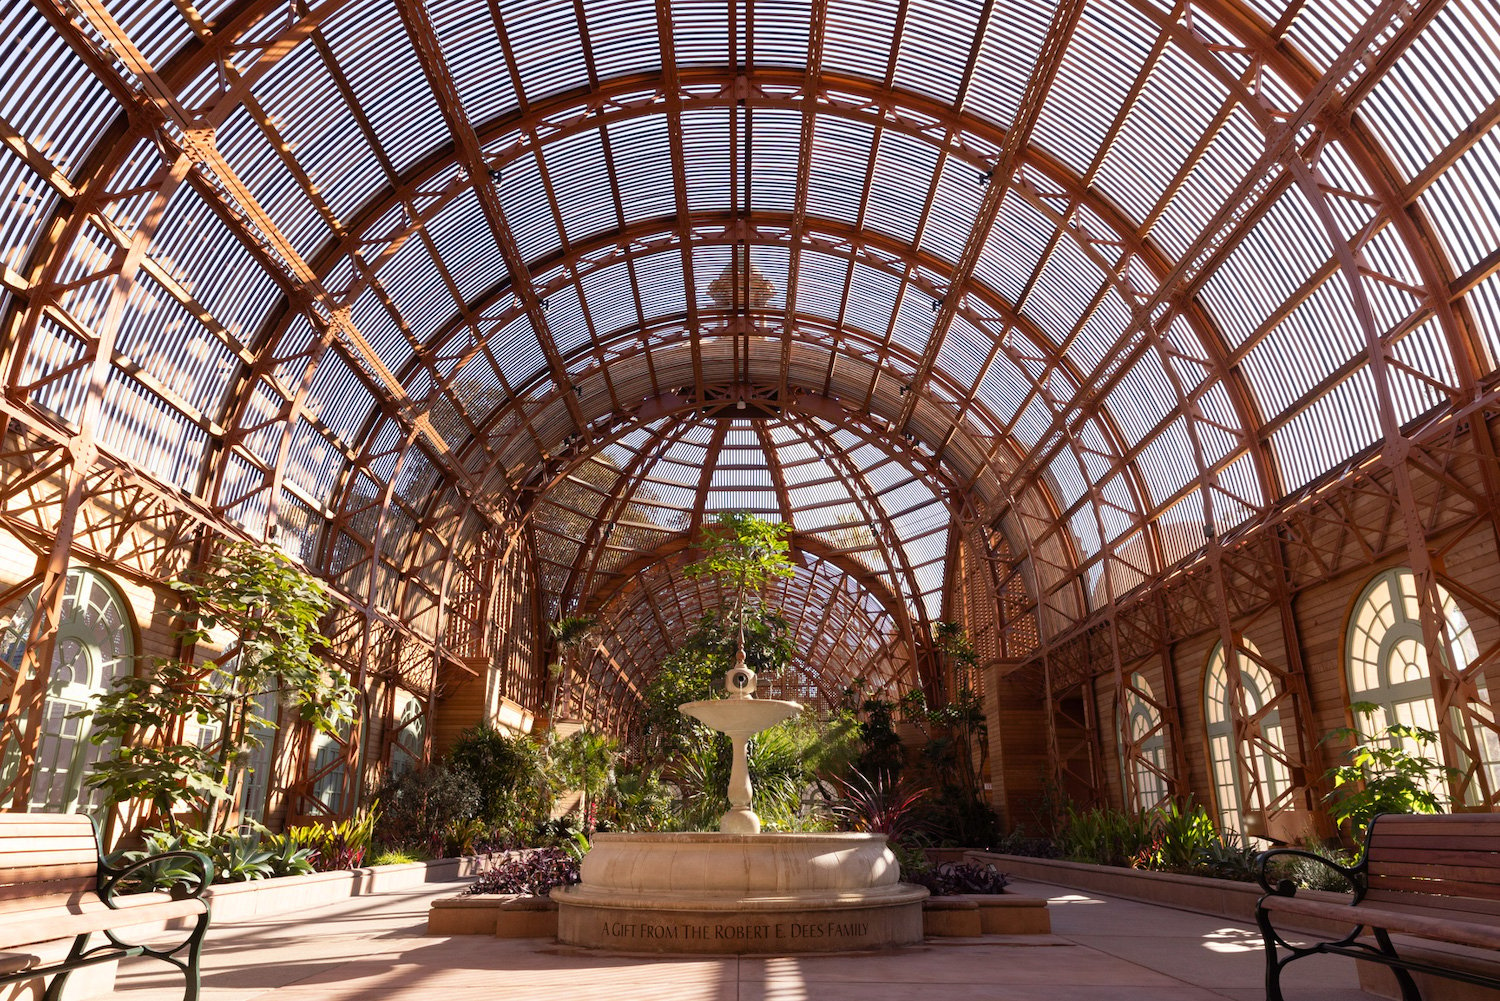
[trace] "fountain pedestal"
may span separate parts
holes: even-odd
[[[720,832],[727,834],[755,834],[760,832],[760,819],[751,807],[753,791],[748,772],[747,747],[750,737],[799,713],[803,706],[792,701],[755,699],[745,695],[732,695],[726,699],[694,701],[679,706],[680,711],[726,734],[731,741],[732,753],[731,773],[727,792],[731,807],[720,819]]]
[[[552,892],[559,905],[558,939],[565,944],[632,952],[775,954],[873,950],[922,942],[922,905],[927,889],[898,882],[899,867],[880,834],[735,834],[697,833],[598,834],[582,865],[582,883]]]
[[[882,834],[763,834],[751,806],[752,790],[745,759],[748,738],[802,711],[796,702],[754,699],[756,677],[744,665],[743,656],[725,677],[729,698],[686,703],[679,709],[731,737],[734,753],[729,790],[731,808],[721,819],[720,832],[597,834],[581,866],[581,883],[552,892],[558,904],[558,939],[567,945],[635,952],[775,954],[872,950],[917,943],[923,939],[922,901],[929,895],[925,888],[899,882],[899,865]]]

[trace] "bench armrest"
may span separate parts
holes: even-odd
[[[1257,881],[1267,894],[1288,897],[1296,895],[1297,885],[1291,879],[1280,879],[1273,885],[1270,879],[1269,865],[1273,859],[1288,857],[1303,858],[1323,865],[1337,872],[1349,883],[1353,897],[1351,904],[1358,904],[1366,892],[1365,863],[1363,859],[1354,866],[1344,866],[1313,852],[1290,848],[1276,848],[1257,854],[1255,866]]]
[[[186,879],[180,879],[173,883],[169,892],[173,899],[179,900],[200,898],[212,882],[213,865],[205,854],[195,851],[180,850],[149,855],[117,867],[101,863],[100,867],[101,881],[99,895],[106,905],[112,908],[116,907],[115,896],[119,893],[122,880],[139,870],[169,859],[182,859],[190,864],[184,868],[191,871],[185,873]]]

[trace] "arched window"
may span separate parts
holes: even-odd
[[[133,672],[135,656],[134,629],[128,604],[115,586],[99,573],[84,567],[67,571],[64,595],[54,649],[29,805],[30,812],[72,812],[97,810],[102,804],[102,794],[84,784],[92,765],[112,749],[88,743],[89,719],[69,717],[94,705],[99,695],[109,690],[115,679]],[[23,600],[0,635],[0,657],[14,668],[20,666],[40,595],[39,587]],[[0,779],[8,781],[18,768],[19,758],[13,750],[0,765]]]
[[[1166,799],[1168,792],[1166,780],[1167,760],[1166,734],[1151,686],[1144,676],[1138,672],[1132,674],[1125,696],[1125,725],[1122,729],[1122,760],[1125,772],[1134,782],[1134,809],[1143,812],[1157,807]]]
[[[1243,703],[1237,705],[1231,697],[1227,660],[1222,643],[1215,646],[1209,661],[1204,683],[1204,709],[1215,798],[1221,830],[1245,831],[1244,810],[1263,811],[1288,788],[1290,779],[1285,763],[1282,729],[1278,710],[1264,711],[1277,692],[1271,675],[1259,662],[1261,654],[1252,642],[1242,638],[1238,662]],[[1236,719],[1247,721],[1257,730],[1258,739],[1249,747],[1238,746],[1234,733]],[[1246,788],[1244,770],[1238,765],[1248,757],[1260,779],[1260,788]]]
[[[1355,607],[1348,630],[1347,659],[1351,700],[1378,706],[1369,720],[1355,720],[1362,727],[1377,733],[1395,722],[1436,731],[1438,723],[1426,649],[1423,639],[1415,574],[1406,568],[1394,568],[1381,573],[1366,588]],[[1465,667],[1478,655],[1477,645],[1467,619],[1452,596],[1439,585],[1438,592],[1445,620],[1448,645],[1446,655],[1458,669]],[[1483,762],[1493,785],[1500,776],[1500,750],[1491,732],[1485,731]],[[1441,758],[1441,749],[1431,746],[1420,748],[1407,738],[1408,751]],[[1489,712],[1486,687],[1482,678],[1477,681],[1482,712]],[[1433,791],[1446,798],[1447,790],[1439,781]],[[1447,762],[1461,768],[1464,762]]]
[[[395,726],[390,755],[390,772],[393,777],[419,767],[424,759],[427,722],[420,697],[402,689],[397,689],[394,702]]]
[[[340,723],[338,737],[319,730],[313,734],[305,777],[310,780],[310,802],[302,805],[308,815],[339,817],[348,816],[354,808],[353,791],[349,787],[349,765],[346,759],[346,751],[354,724],[364,727],[361,721]]]

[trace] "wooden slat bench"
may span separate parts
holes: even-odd
[[[210,883],[208,858],[197,852],[171,852],[116,869],[104,863],[95,828],[88,816],[0,813],[0,985],[52,976],[44,999],[58,1001],[71,970],[132,955],[151,955],[180,968],[186,977],[184,1001],[196,1001],[200,993],[200,947],[209,921],[208,903],[201,895]],[[178,886],[172,893],[123,893],[124,882],[140,868],[167,857],[185,860],[196,883]],[[168,949],[123,942],[115,931],[138,925],[152,925],[181,918],[195,918],[185,941]],[[34,953],[38,945],[72,938],[66,958],[45,962]],[[101,932],[107,941],[90,948],[89,938]]]
[[[1352,867],[1339,866],[1310,853],[1292,849],[1273,849],[1258,857],[1259,879],[1266,892],[1260,899],[1256,915],[1266,946],[1267,1001],[1283,1001],[1279,978],[1284,967],[1293,960],[1315,953],[1340,954],[1390,966],[1406,1001],[1420,1001],[1420,993],[1409,971],[1500,988],[1500,976],[1401,957],[1391,941],[1392,933],[1486,950],[1500,950],[1500,814],[1460,814],[1456,815],[1381,815],[1371,822],[1362,859]],[[1272,883],[1266,864],[1291,856],[1313,859],[1342,873],[1352,886],[1352,901],[1344,904],[1298,898],[1289,880]],[[1273,914],[1321,919],[1352,926],[1344,938],[1294,947],[1272,927]]]

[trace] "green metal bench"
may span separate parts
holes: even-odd
[[[144,859],[122,868],[109,867],[103,859],[96,830],[89,817],[78,815],[0,814],[0,985],[52,977],[44,995],[45,1001],[59,1001],[68,976],[74,969],[136,955],[154,956],[183,970],[186,981],[183,1001],[196,1001],[200,992],[200,954],[210,909],[203,895],[210,882],[210,861],[198,852],[173,852]],[[165,858],[180,858],[193,868],[195,882],[179,886],[171,892],[123,893],[129,878],[140,869]],[[185,940],[167,949],[127,943],[115,931],[187,918],[193,920]],[[46,943],[70,940],[73,944],[63,960],[44,960],[33,951]],[[90,938],[101,933],[106,941],[90,946]]]
[[[1259,880],[1265,891],[1256,910],[1266,949],[1266,991],[1268,1001],[1283,1001],[1279,978],[1286,964],[1307,955],[1322,953],[1342,955],[1390,966],[1406,1001],[1421,1001],[1411,971],[1500,989],[1500,976],[1401,956],[1392,941],[1392,933],[1483,950],[1500,950],[1500,814],[1462,814],[1454,815],[1380,815],[1371,822],[1362,859],[1352,867],[1340,866],[1313,854],[1293,849],[1274,849],[1258,856]],[[1290,880],[1271,883],[1266,864],[1284,857],[1301,857],[1319,862],[1343,874],[1354,891],[1348,904],[1296,897]],[[1349,932],[1337,939],[1295,947],[1273,928],[1272,915],[1299,916],[1349,926]]]

